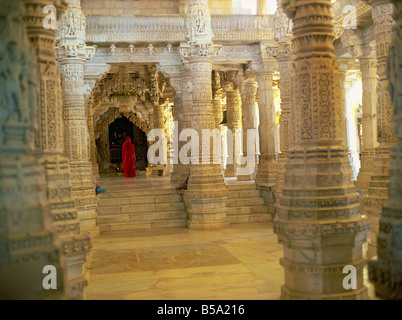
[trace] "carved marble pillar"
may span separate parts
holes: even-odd
[[[367,289],[363,283],[363,270],[365,263],[364,248],[368,226],[368,220],[361,216],[356,190],[351,180],[351,173],[347,147],[342,146],[341,110],[339,70],[332,43],[334,38],[333,25],[333,15],[331,1],[299,0],[294,1],[295,7],[290,6],[288,0],[283,0],[282,4],[288,17],[293,19],[293,46],[295,54],[295,103],[293,107],[292,120],[295,133],[294,148],[289,150],[286,168],[285,184],[278,205],[278,213],[274,220],[274,231],[284,248],[284,254],[280,261],[285,271],[285,283],[282,289],[282,299],[362,299],[367,297]],[[353,290],[343,288],[344,273],[343,268],[348,265],[354,265],[357,288]]]
[[[227,71],[224,78],[223,87],[226,93],[227,113],[227,131],[233,133],[227,135],[228,143],[228,155],[225,173],[225,177],[237,177],[237,168],[239,167],[242,150],[241,146],[242,142],[239,138],[238,134],[242,128],[242,107],[239,87],[235,80],[237,76],[237,71]]]
[[[349,69],[349,59],[338,59],[339,67],[340,80],[341,96],[340,94],[342,110],[341,116],[342,140],[342,145],[346,147],[348,146],[347,129],[346,108],[347,110],[347,101],[346,96],[347,98],[346,81],[346,75]]]
[[[221,164],[221,169],[224,173],[224,163],[226,162],[223,158],[224,154],[223,150],[224,146],[223,142],[223,129],[221,125],[223,118],[223,113],[222,100],[225,94],[223,89],[221,86],[220,73],[217,71],[213,71],[212,82],[213,98],[212,102],[213,104],[213,108],[215,123],[215,128],[219,130],[219,134],[217,131],[217,139],[220,139],[222,142],[221,161],[220,166]]]
[[[250,172],[246,173],[240,173],[236,176],[238,181],[245,181],[254,180],[256,171],[255,165],[257,164],[257,161],[255,160],[256,154],[256,147],[254,147],[255,150],[253,155],[249,155],[248,154],[248,129],[256,129],[256,97],[258,86],[256,79],[255,73],[251,70],[247,68],[245,75],[245,79],[240,87],[242,106],[242,133],[243,139],[242,143],[243,157],[247,159],[248,162],[253,162],[248,164],[247,162],[243,165],[238,166],[243,168],[241,169],[247,172],[246,168],[247,164],[251,169],[250,165],[255,169]],[[255,159],[252,161],[251,158]],[[250,157],[248,160],[248,156]]]
[[[89,136],[90,150],[90,155],[92,166],[92,173],[96,181],[98,181],[100,177],[99,174],[99,166],[97,162],[97,153],[95,139],[95,135],[94,122],[93,115],[95,107],[94,102],[92,98],[89,98],[86,102],[87,115],[88,127]]]
[[[0,281],[0,299],[14,300],[19,299],[35,300],[40,299],[57,299],[64,298],[65,280],[65,271],[61,269],[59,251],[53,243],[53,234],[45,228],[52,224],[51,219],[49,201],[46,194],[47,184],[44,171],[34,154],[33,134],[35,113],[39,113],[39,88],[38,69],[35,53],[28,41],[24,16],[35,15],[33,10],[25,13],[24,0],[0,0],[1,12],[0,23],[2,27],[0,31],[0,139]],[[44,275],[43,268],[48,265],[52,266],[57,273],[55,290],[45,290],[43,286]]]
[[[253,63],[252,67],[257,75],[258,87],[259,120],[259,131],[260,151],[259,162],[256,177],[256,184],[269,184],[273,186],[275,184],[276,174],[277,151],[275,147],[276,122],[276,118],[274,102],[274,95],[272,87],[273,74],[276,69],[274,62],[268,62],[267,64],[259,63]]]
[[[277,59],[279,63],[280,83],[281,112],[279,121],[280,131],[280,152],[278,155],[276,178],[274,190],[277,199],[282,192],[285,181],[285,167],[288,150],[293,147],[292,128],[291,118],[293,107],[293,98],[292,89],[293,85],[292,81],[293,77],[293,67],[292,62],[294,57],[290,43],[283,43],[281,46],[281,50]]]
[[[187,37],[188,43],[182,44],[181,49],[182,56],[188,58],[189,74],[190,78],[186,85],[185,92],[192,97],[191,108],[188,112],[191,117],[191,129],[196,130],[199,138],[199,155],[192,154],[189,183],[187,188],[184,192],[184,200],[186,205],[188,217],[188,228],[193,229],[219,229],[228,225],[228,220],[226,216],[226,203],[227,191],[219,163],[214,163],[213,144],[208,147],[203,142],[203,130],[211,131],[215,128],[215,124],[212,103],[212,60],[219,52],[220,47],[213,44],[212,39],[211,21],[207,0],[190,0],[186,18]],[[209,159],[209,163],[205,163],[205,155]]]
[[[266,3],[267,0],[257,0],[257,13],[258,15],[262,15],[267,14],[267,10]]]
[[[179,152],[181,148],[187,142],[180,141],[179,138],[180,133],[187,128],[190,128],[191,117],[188,115],[188,111],[191,110],[191,90],[187,85],[191,79],[188,75],[187,65],[170,65],[158,64],[157,67],[169,81],[175,91],[174,98],[174,114],[173,112],[174,119],[177,123],[176,134],[174,143],[174,147],[177,148],[171,158],[176,157],[178,163],[173,165],[173,172],[171,176],[171,181],[176,182],[180,187],[186,180],[190,171],[190,166],[179,161]]]
[[[391,153],[390,176],[390,183],[388,189],[388,194],[389,200],[387,205],[383,207],[379,227],[377,251],[377,259],[373,260],[369,262],[369,278],[375,287],[375,292],[377,296],[383,299],[402,299],[402,183],[402,83],[402,60],[401,56],[402,46],[402,2],[393,0],[394,10],[393,16],[396,22],[394,28],[392,39],[392,45],[389,50],[388,67],[388,74],[390,95],[393,105],[393,113],[394,133],[398,141]]]
[[[386,71],[386,67],[391,41],[391,35],[394,22],[392,16],[393,7],[390,1],[382,0],[373,0],[368,2],[372,7],[372,13],[376,43],[377,67],[378,82],[377,83],[377,133],[379,145],[375,150],[375,154],[373,162],[374,172],[370,179],[368,190],[368,196],[363,199],[363,213],[369,217],[370,223],[370,239],[368,251],[368,258],[373,257],[376,253],[377,239],[377,235],[379,231],[379,221],[382,209],[388,202],[388,185],[390,181],[389,171],[390,161],[390,152],[396,141],[392,121],[392,104],[388,90],[388,81]]]
[[[62,250],[61,263],[66,271],[66,292],[72,297],[79,299],[85,299],[85,289],[88,281],[85,272],[85,266],[87,259],[87,254],[91,246],[90,238],[86,235],[80,235],[80,227],[75,202],[72,197],[72,191],[70,177],[70,168],[68,159],[61,156],[64,144],[63,138],[62,103],[62,95],[59,70],[56,65],[55,46],[55,30],[43,28],[43,22],[46,15],[42,12],[45,6],[56,6],[57,12],[61,15],[67,4],[58,5],[54,0],[25,0],[26,11],[25,18],[27,25],[28,37],[33,44],[36,54],[40,87],[38,103],[38,112],[35,118],[37,125],[35,140],[36,155],[40,163],[44,168],[47,181],[47,190],[50,206],[51,223],[46,227],[55,233],[55,244]],[[66,249],[71,246],[77,248],[72,253]]]
[[[56,49],[57,55],[57,59],[60,63],[64,108],[63,112],[64,126],[64,136],[65,156],[69,158],[72,177],[72,191],[76,204],[80,221],[81,230],[87,232],[91,235],[95,236],[99,234],[99,230],[97,226],[97,198],[95,194],[95,185],[93,180],[88,128],[84,92],[84,63],[94,55],[95,48],[85,46],[85,17],[80,7],[80,0],[72,0],[63,17],[58,23],[58,40]]]
[[[361,165],[356,183],[357,189],[362,198],[367,197],[370,179],[374,172],[374,166],[375,148],[378,147],[377,136],[377,119],[376,115],[377,97],[376,86],[377,88],[377,73],[376,71],[377,63],[375,55],[375,50],[370,50],[370,54],[360,57],[360,70],[362,74],[362,108],[363,112],[362,121],[362,138]]]
[[[181,119],[182,120],[179,124],[179,134],[184,130],[193,128],[192,125],[192,94],[193,89],[191,73],[188,69],[188,64],[183,66],[182,87],[183,87],[182,98],[182,111],[183,111]],[[179,168],[180,174],[178,184],[180,186],[184,184],[190,174],[190,168],[191,164],[182,163],[179,158]],[[187,141],[179,141],[179,150],[186,144],[191,140],[188,137]],[[188,153],[191,154],[191,151]]]
[[[183,102],[182,93],[181,78],[177,77],[173,78],[173,77],[169,79],[171,85],[175,90],[174,99],[174,103],[173,118],[175,122],[177,127],[175,127],[176,133],[174,147],[178,150],[172,150],[175,154],[176,158],[178,157],[180,148],[179,140],[177,135],[180,133],[180,128],[182,124],[183,118]],[[173,171],[171,177],[172,182],[178,183],[180,176],[180,168],[178,160],[177,163],[173,165]]]
[[[186,13],[188,6],[188,0],[179,0],[179,13],[183,15]]]

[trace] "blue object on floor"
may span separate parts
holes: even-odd
[[[95,190],[97,190],[97,193],[106,193],[106,189],[100,188],[99,187]]]

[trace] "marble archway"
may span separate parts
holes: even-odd
[[[150,129],[147,121],[141,119],[136,113],[130,112],[121,112],[116,108],[110,108],[107,112],[102,115],[95,125],[95,136],[97,160],[99,167],[99,173],[109,173],[118,172],[122,170],[118,159],[112,159],[111,154],[112,151],[116,152],[116,150],[111,150],[111,143],[109,130],[118,119],[127,119],[132,125],[133,132],[129,132],[132,136],[134,144],[136,147],[136,156],[137,160],[136,164],[137,170],[145,170],[147,163],[147,140],[146,136]]]

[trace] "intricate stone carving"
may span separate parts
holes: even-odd
[[[95,47],[87,47],[85,43],[85,17],[80,7],[80,1],[72,1],[58,25],[56,54],[60,65],[63,93],[63,99],[64,107],[63,111],[64,125],[64,143],[65,149],[64,154],[70,161],[72,180],[72,188],[73,198],[75,199],[80,220],[82,231],[87,231],[93,235],[97,235],[99,232],[96,223],[96,217],[97,199],[95,195],[95,187],[92,174],[92,168],[88,126],[85,98],[83,89],[85,85],[84,80],[84,63],[94,55]]]
[[[274,72],[277,68],[277,64],[275,60],[269,60],[262,63],[252,63],[251,67],[257,75],[258,87],[259,118],[260,120],[258,131],[259,129],[260,152],[259,161],[256,179],[256,183],[268,183],[273,185],[275,183],[276,173],[277,150],[275,146],[276,134],[276,125],[274,99],[274,95],[272,87],[273,75]]]
[[[401,276],[402,264],[401,254],[402,250],[401,221],[402,216],[401,209],[401,178],[402,174],[401,167],[402,143],[401,116],[402,79],[401,58],[400,52],[402,48],[402,4],[398,1],[392,1],[394,6],[394,11],[393,16],[396,22],[394,28],[392,43],[388,60],[388,78],[390,82],[390,96],[394,107],[393,115],[395,130],[395,135],[398,139],[398,143],[393,149],[391,155],[391,162],[389,171],[391,177],[388,190],[389,198],[388,203],[383,207],[379,227],[377,250],[377,259],[369,262],[369,278],[374,283],[376,295],[381,298],[386,299],[402,299],[402,274]]]
[[[62,298],[64,287],[63,272],[60,268],[59,253],[53,243],[53,238],[50,232],[45,230],[50,218],[49,209],[49,202],[46,196],[46,182],[43,170],[33,156],[33,147],[30,143],[32,129],[34,128],[34,120],[39,84],[37,77],[38,68],[34,52],[29,43],[23,19],[25,13],[23,0],[9,1],[1,0],[0,5],[2,11],[0,37],[0,184],[0,265],[1,272],[0,283],[0,299],[53,299]],[[58,271],[57,290],[43,290],[41,275],[45,265],[54,265]]]
[[[277,207],[277,215],[274,221],[274,229],[278,235],[279,242],[284,245],[284,256],[280,262],[285,270],[285,284],[282,289],[282,299],[360,299],[366,297],[367,289],[363,284],[364,253],[362,247],[366,240],[367,228],[367,220],[362,218],[355,190],[351,181],[351,173],[347,149],[342,146],[339,70],[334,54],[333,39],[332,5],[330,0],[322,1],[308,0],[304,1],[283,1],[281,5],[286,5],[285,11],[289,17],[293,17],[293,42],[295,54],[295,103],[292,115],[295,135],[294,147],[288,151],[286,167],[285,183]],[[359,287],[352,292],[345,290],[342,286],[343,275],[340,266],[350,265],[356,265]],[[338,247],[346,254],[341,256],[334,253]],[[354,223],[363,227],[353,227]],[[327,274],[324,269],[332,269]]]

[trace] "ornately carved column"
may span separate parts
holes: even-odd
[[[360,57],[360,69],[362,76],[362,109],[363,113],[362,120],[362,140],[361,161],[361,165],[356,183],[356,186],[362,198],[367,197],[370,179],[374,172],[374,166],[375,148],[378,147],[377,136],[377,119],[376,115],[377,99],[377,94],[376,90],[377,86],[377,63],[375,55],[375,49],[371,49],[368,45],[368,54]]]
[[[223,151],[224,147],[222,138],[223,136],[223,129],[221,125],[223,119],[223,115],[222,100],[225,94],[223,89],[221,86],[220,73],[217,71],[213,71],[212,82],[213,98],[212,102],[213,104],[213,108],[215,123],[215,128],[219,130],[219,134],[217,131],[217,139],[221,139],[222,143],[221,170],[224,170],[224,163],[227,161],[224,161],[223,156],[224,152]]]
[[[182,94],[181,77],[172,77],[168,80],[170,81],[170,85],[174,88],[175,92],[174,97],[174,103],[173,118],[177,127],[175,127],[176,133],[179,134],[180,132],[179,130],[183,120],[183,101]],[[177,164],[173,164],[173,171],[171,177],[172,182],[178,183],[180,175],[180,168],[179,163],[175,163]],[[176,142],[173,147],[178,149],[173,151],[175,152],[177,158],[180,147],[178,136],[174,138],[178,140]]]
[[[95,48],[85,46],[85,17],[80,7],[80,0],[72,0],[62,19],[58,23],[58,41],[56,49],[57,55],[57,59],[60,64],[63,93],[64,110],[63,115],[64,120],[65,156],[69,158],[72,177],[73,198],[75,199],[82,231],[86,231],[95,236],[100,232],[97,226],[97,198],[95,194],[95,185],[93,180],[88,128],[86,114],[86,110],[84,94],[84,63],[94,55]]]
[[[376,149],[373,163],[374,169],[374,173],[371,177],[368,190],[368,195],[363,201],[363,213],[368,215],[370,221],[371,239],[369,243],[368,257],[371,258],[376,254],[377,238],[380,217],[383,206],[387,204],[388,200],[388,185],[390,181],[389,171],[390,161],[390,152],[396,141],[392,121],[392,116],[393,108],[388,89],[388,81],[386,71],[386,67],[391,41],[391,35],[394,22],[392,16],[393,7],[389,0],[372,0],[368,2],[372,7],[372,13],[376,43],[377,67],[378,82],[377,83],[377,93],[378,97],[377,104],[377,132],[379,145]]]
[[[338,59],[339,68],[340,80],[340,88],[341,93],[340,97],[342,109],[341,115],[342,119],[341,123],[342,127],[342,142],[343,146],[348,147],[347,124],[346,114],[347,106],[347,100],[346,77],[347,72],[348,74],[349,66],[349,59]]]
[[[213,154],[213,145],[208,149],[202,144],[203,129],[211,130],[215,128],[215,124],[212,103],[212,60],[216,55],[219,48],[212,43],[211,19],[208,7],[208,0],[190,0],[188,10],[186,15],[187,43],[182,45],[181,49],[182,55],[188,58],[190,81],[186,82],[185,90],[192,98],[191,109],[187,111],[191,116],[191,128],[197,131],[199,139],[199,156],[192,155],[192,159],[188,189],[183,192],[188,215],[188,228],[193,229],[215,229],[222,228],[228,225],[228,220],[226,216],[226,201],[227,191],[221,171],[219,162],[215,164]],[[203,163],[203,149],[209,152],[209,164]]]
[[[50,206],[51,223],[47,228],[55,233],[55,244],[62,250],[61,263],[65,267],[67,278],[66,288],[69,295],[77,299],[85,299],[85,289],[88,281],[85,274],[85,264],[87,260],[87,254],[91,246],[89,235],[80,235],[79,219],[73,198],[70,177],[70,168],[68,159],[61,156],[63,151],[64,142],[63,121],[62,117],[63,105],[59,71],[56,64],[55,47],[55,31],[51,29],[45,29],[43,24],[46,14],[42,13],[45,6],[55,6],[60,16],[68,5],[52,0],[25,0],[26,10],[25,20],[27,24],[28,36],[35,48],[38,65],[38,74],[40,85],[38,104],[38,113],[34,120],[38,124],[35,137],[35,144],[36,154],[41,164],[44,168],[47,180],[47,190]],[[70,247],[76,248],[73,251],[69,250]]]
[[[255,166],[258,162],[255,160],[256,154],[256,146],[254,146],[254,155],[248,155],[248,130],[251,129],[251,130],[256,129],[256,97],[258,86],[254,72],[247,68],[245,75],[245,79],[240,87],[242,106],[242,119],[243,139],[242,143],[243,157],[247,158],[247,162],[243,165],[239,166],[246,172],[237,174],[237,181],[247,181],[255,179],[256,170]],[[249,173],[246,168],[247,164],[250,169]],[[251,159],[254,159],[252,164],[248,162],[252,161]],[[255,134],[255,139],[257,138]],[[253,168],[255,170],[251,170]]]
[[[282,4],[288,17],[293,19],[293,46],[295,54],[295,102],[292,114],[292,121],[295,132],[294,148],[289,150],[286,168],[285,185],[279,200],[278,213],[274,221],[274,231],[284,248],[284,254],[281,263],[285,270],[285,284],[282,288],[282,299],[361,299],[367,297],[367,289],[363,284],[363,268],[365,264],[364,247],[368,227],[367,220],[361,216],[356,190],[351,180],[351,172],[347,147],[342,146],[339,70],[332,43],[334,38],[331,0],[299,0],[293,1],[283,0]],[[345,276],[343,270],[346,265],[354,265],[357,287],[353,289],[345,289],[343,285]]]
[[[225,173],[225,177],[237,177],[237,168],[240,166],[241,148],[242,141],[236,135],[242,128],[242,106],[239,88],[235,80],[238,71],[227,71],[225,77],[223,87],[226,93],[227,113],[227,127],[232,133],[232,135],[227,134],[228,142],[228,158]]]
[[[272,86],[273,74],[276,69],[274,62],[267,62],[267,64],[259,63],[253,63],[252,67],[257,75],[258,87],[259,120],[260,118],[259,129],[260,153],[256,179],[256,184],[275,184],[276,174],[277,151],[275,147],[276,117],[275,113],[274,96]]]
[[[369,279],[374,283],[376,295],[383,299],[402,299],[402,183],[402,83],[402,58],[401,54],[402,50],[402,3],[398,0],[393,0],[394,8],[393,16],[396,22],[394,28],[392,45],[389,51],[388,66],[388,77],[390,85],[390,96],[393,103],[393,111],[394,133],[398,141],[391,154],[391,162],[389,171],[390,175],[390,183],[388,189],[388,194],[389,200],[387,205],[383,207],[381,216],[378,236],[377,255],[377,259],[369,262]]]
[[[56,299],[63,298],[64,284],[63,275],[64,271],[59,267],[59,250],[53,245],[53,234],[45,230],[45,225],[50,225],[50,212],[49,203],[46,193],[47,185],[44,171],[34,156],[33,135],[35,110],[38,105],[37,95],[39,90],[38,68],[35,55],[27,38],[26,27],[24,20],[25,10],[23,0],[0,0],[1,13],[0,22],[0,94],[0,254],[0,299],[14,300],[19,299]],[[43,283],[44,277],[48,274],[43,273],[45,266],[52,266],[57,273],[55,290],[45,290]]]
[[[293,147],[292,130],[293,130],[291,120],[293,105],[293,96],[292,92],[293,88],[292,81],[294,71],[293,70],[293,51],[290,43],[282,43],[277,59],[279,63],[280,83],[281,112],[279,121],[280,127],[280,152],[278,156],[276,179],[274,191],[277,195],[281,194],[285,181],[285,165],[286,163],[288,150]]]

